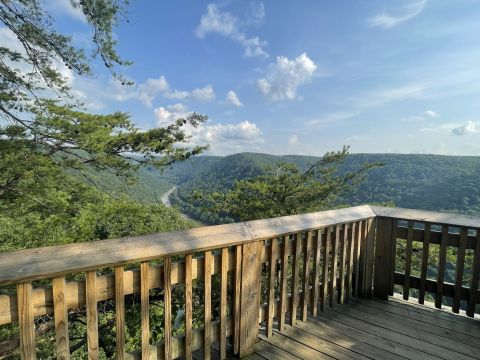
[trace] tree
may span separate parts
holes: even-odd
[[[305,171],[292,164],[284,163],[278,164],[277,169],[270,169],[264,174],[253,178],[236,181],[233,188],[225,192],[216,192],[209,194],[194,193],[194,197],[204,199],[207,205],[203,208],[221,217],[229,217],[241,221],[289,215],[321,210],[334,206],[334,201],[342,194],[352,189],[364,179],[367,172],[371,169],[383,165],[376,163],[367,163],[352,171],[341,171],[340,167],[348,156],[349,147],[345,147],[340,151],[327,153],[318,161],[313,164]]]

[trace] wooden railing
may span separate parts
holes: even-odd
[[[411,289],[419,289],[421,303],[427,292],[435,292],[440,307],[443,297],[452,296],[456,311],[461,300],[467,301],[467,312],[471,317],[480,299],[478,284],[480,270],[479,219],[441,214],[361,206],[351,208],[150,235],[26,250],[0,254],[0,285],[17,287],[11,294],[0,295],[0,326],[18,322],[20,350],[23,359],[35,359],[38,334],[38,319],[52,316],[55,333],[55,355],[60,359],[69,359],[72,349],[69,320],[72,314],[83,309],[85,314],[86,350],[90,359],[96,359],[101,355],[102,339],[99,335],[99,314],[109,307],[114,318],[109,326],[115,326],[115,358],[120,359],[192,358],[192,352],[202,349],[205,360],[209,359],[212,346],[218,349],[220,358],[226,358],[228,352],[242,357],[250,353],[258,337],[260,323],[265,326],[266,336],[271,337],[275,326],[282,332],[286,325],[317,315],[317,306],[322,311],[339,303],[348,302],[352,296],[379,296],[385,298],[395,290],[394,284],[402,285],[407,299]],[[440,269],[445,267],[446,247],[457,247],[457,274],[463,274],[465,251],[474,250],[470,287],[463,286],[461,281],[451,284],[443,282],[443,270],[439,271],[437,282],[427,278],[427,267],[423,261],[421,277],[411,275],[412,243],[423,241],[423,255],[428,254],[429,245],[440,244]],[[134,320],[125,321],[126,313],[138,305],[139,309],[138,324],[138,349],[127,349],[126,335]],[[395,272],[395,253],[397,238],[407,241],[404,273]],[[152,305],[160,306],[163,313],[161,325],[152,320]],[[434,224],[443,226],[442,233],[437,232]],[[456,234],[452,227],[461,229]],[[419,224],[426,224],[422,231]]]

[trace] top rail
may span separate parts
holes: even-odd
[[[149,260],[166,256],[205,251],[263,240],[300,231],[306,231],[328,226],[373,218],[377,215],[367,205],[349,208],[325,211],[313,213],[237,223],[203,227],[186,230],[114,239],[14,251],[0,254],[0,285],[6,285],[59,276],[108,267]]]

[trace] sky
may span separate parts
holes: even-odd
[[[267,0],[226,0],[214,2],[177,0],[145,1],[135,0],[128,7],[129,23],[122,22],[115,30],[119,54],[135,63],[121,71],[136,84],[128,88],[115,82],[104,68],[97,66],[95,75],[87,79],[68,73],[74,94],[83,101],[89,111],[103,113],[122,111],[130,113],[134,123],[142,130],[162,126],[193,111],[208,115],[209,121],[197,129],[187,129],[194,144],[211,144],[210,154],[223,155],[245,151],[279,154],[298,154],[319,155],[350,145],[352,153],[419,153],[480,156],[480,0],[373,0],[369,1]],[[90,50],[90,31],[81,15],[65,0],[45,0],[61,31],[72,35],[76,45]],[[4,29],[0,29],[0,42],[6,37]]]

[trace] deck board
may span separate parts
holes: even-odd
[[[480,359],[480,321],[405,301],[401,301],[394,297],[388,301],[378,300],[357,299],[352,303],[337,306],[325,312],[319,312],[316,318],[309,317],[306,322],[298,321],[295,327],[290,326],[281,334],[277,331],[268,339],[261,335],[252,355],[247,359],[336,359],[340,360],[361,359],[390,359],[394,360],[409,359],[431,360],[438,359],[456,359],[460,360]]]

